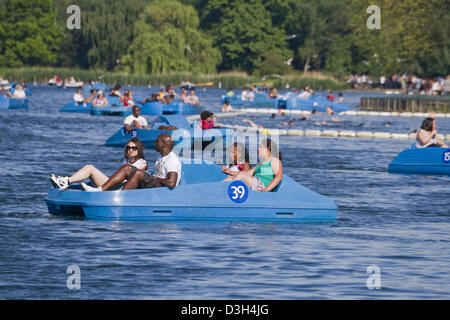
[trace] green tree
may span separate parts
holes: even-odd
[[[221,59],[220,52],[212,47],[212,41],[198,29],[199,25],[199,19],[197,13],[193,7],[182,4],[175,0],[169,0],[162,3],[156,1],[147,6],[140,16],[135,28],[136,37],[130,47],[127,55],[123,57],[122,69],[140,74],[151,73],[164,73],[176,71],[187,71],[197,73],[209,73],[216,72],[216,68]]]
[[[354,60],[355,67],[362,72],[369,72],[376,75],[382,74],[407,73],[429,76],[449,73],[450,53],[449,30],[446,26],[450,25],[449,1],[431,0],[406,0],[402,1],[386,0],[379,0],[375,2],[381,8],[381,30],[369,30],[366,26],[366,21],[369,16],[366,12],[366,8],[374,2],[366,0],[353,0],[355,5],[355,13],[351,23],[355,39],[356,50],[358,54],[358,58]]]
[[[244,70],[250,72],[256,71],[263,61],[265,56],[272,55],[278,55],[287,61],[292,55],[291,51],[287,48],[286,37],[283,30],[272,25],[271,16],[264,6],[261,0],[234,0],[230,1],[224,0],[212,0],[208,2],[202,17],[202,26],[214,39],[215,46],[221,51],[223,60],[219,70]]]
[[[138,15],[150,2],[150,0],[128,0],[124,2],[121,0],[78,0],[76,4],[81,8],[81,30],[69,30],[64,27],[63,34],[63,44],[61,47],[59,64],[62,66],[73,67],[104,69],[111,71],[115,69],[123,56],[127,53],[130,45],[135,37],[134,30]],[[68,6],[75,3],[71,0],[58,0],[56,6],[56,11],[58,12],[59,22],[58,24],[65,27],[66,19],[70,16],[65,12]]]
[[[289,9],[284,19],[284,28],[289,37],[289,46],[295,53],[294,65],[305,72],[309,70],[325,70],[340,74],[346,72],[349,68],[351,58],[349,53],[351,44],[351,29],[348,22],[351,16],[351,7],[348,0],[319,0],[315,1],[305,0],[289,0],[287,3]]]
[[[23,65],[53,65],[57,60],[57,52],[61,38],[56,25],[56,18],[53,9],[53,0],[36,0],[32,1],[24,0],[0,0],[0,66],[15,67],[19,67]]]

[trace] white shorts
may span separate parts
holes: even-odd
[[[251,189],[257,191],[258,191],[265,188],[266,187],[262,181],[261,181],[259,177],[253,177],[253,183]]]

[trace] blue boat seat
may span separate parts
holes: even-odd
[[[166,124],[170,126],[175,126],[176,128],[183,129],[187,129],[191,128],[189,123],[184,116],[180,115],[161,115],[156,118],[153,122],[153,124],[161,123]],[[152,124],[152,128],[156,128],[153,126]]]
[[[282,184],[282,180],[278,185],[278,186],[274,188],[271,192],[278,192],[278,191],[280,188]]]
[[[121,106],[120,99],[119,97],[113,96],[108,96],[107,98],[109,105],[109,106],[113,107],[117,107]]]

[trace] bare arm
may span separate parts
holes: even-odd
[[[417,138],[421,141],[421,143],[425,145],[425,144],[429,143],[430,140],[434,138],[437,133],[436,130],[434,130],[430,133],[432,134],[427,135],[424,131],[420,130],[419,131],[417,134]]]
[[[269,185],[265,188],[260,191],[267,192],[268,192],[272,190],[278,186],[282,179],[283,174],[283,170],[282,165],[280,160],[276,158],[273,158],[271,164],[274,174],[275,172],[274,178]]]
[[[176,185],[178,177],[178,176],[177,172],[169,172],[168,174],[168,178],[165,179],[159,178],[156,179],[161,182],[164,185],[172,189],[174,189]]]
[[[258,128],[258,126],[252,121],[248,119],[243,119],[242,121],[249,124],[251,126],[255,128]]]

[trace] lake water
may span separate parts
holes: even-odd
[[[193,221],[174,222],[149,222],[95,221],[76,218],[63,218],[49,215],[44,200],[50,186],[49,174],[70,174],[89,162],[109,175],[118,168],[123,156],[123,149],[103,147],[104,141],[121,127],[123,117],[98,117],[80,114],[60,113],[59,108],[71,100],[74,91],[43,86],[30,86],[33,91],[29,111],[9,110],[0,113],[0,179],[0,299],[393,299],[450,298],[450,177],[396,175],[387,173],[387,165],[400,152],[411,145],[412,141],[343,138],[279,137],[285,173],[312,190],[334,199],[338,206],[338,220],[333,223],[261,223]],[[314,120],[297,122],[294,128],[339,129],[379,131],[406,133],[419,127],[422,118],[343,117],[344,122],[325,126],[320,123],[328,117],[319,114]],[[206,108],[216,112],[220,110],[220,96],[226,90],[208,89],[197,92]],[[69,290],[65,284],[69,276],[66,271],[70,265],[78,265],[81,271],[81,290]],[[262,115],[249,118],[268,127],[280,127],[289,117]],[[379,268],[381,289],[369,290],[366,284],[369,265]],[[363,93],[344,93],[346,102],[355,107]],[[450,119],[438,119],[438,131],[450,134]],[[156,90],[142,87],[133,89],[136,95],[144,96]],[[218,119],[223,123],[242,124],[242,117]],[[146,158],[152,163],[158,158],[155,150],[146,150]]]

